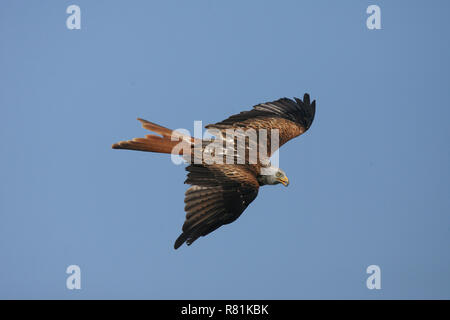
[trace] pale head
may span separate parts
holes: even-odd
[[[269,185],[284,184],[282,185],[287,186],[289,185],[289,181],[284,171],[279,168],[272,166],[264,168],[265,167],[261,168],[261,173],[258,177],[258,182],[259,180],[260,185]]]

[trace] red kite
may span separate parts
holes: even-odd
[[[185,183],[192,185],[185,193],[185,203],[186,219],[183,225],[181,234],[175,242],[174,247],[178,248],[185,242],[190,245],[201,236],[205,236],[223,225],[228,224],[236,220],[256,197],[260,186],[280,184],[288,185],[289,181],[285,173],[280,169],[274,166],[266,159],[258,157],[256,163],[251,163],[247,158],[250,143],[246,140],[245,149],[247,153],[244,163],[235,162],[231,163],[208,163],[202,160],[196,162],[192,161],[186,168],[188,172]],[[309,95],[305,94],[303,100],[297,98],[292,99],[284,98],[271,102],[255,105],[252,110],[239,113],[215,124],[210,124],[205,127],[210,130],[217,130],[225,139],[227,130],[255,130],[259,132],[262,128],[269,132],[276,130],[279,138],[278,143],[279,148],[288,141],[306,132],[312,124],[315,114],[315,99],[311,104]],[[192,160],[195,146],[199,146],[202,152],[206,149],[206,145],[212,141],[208,141],[192,138],[188,136],[178,135],[178,139],[173,138],[175,131],[166,128],[139,118],[144,128],[158,134],[116,143],[111,148],[116,149],[125,149],[163,153],[175,153]],[[268,158],[274,153],[273,141],[267,142]],[[234,145],[233,154],[234,160],[238,150]],[[183,149],[174,149],[178,146]],[[258,135],[258,140],[262,138]]]

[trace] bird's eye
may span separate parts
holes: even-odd
[[[276,177],[280,178],[282,176],[281,172],[277,172],[276,175]]]

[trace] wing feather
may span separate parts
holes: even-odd
[[[223,121],[213,124],[206,125],[206,129],[217,129],[222,131],[224,136],[226,129],[234,128],[235,129],[240,128],[260,130],[261,129],[266,129],[270,138],[270,130],[275,129],[279,129],[279,148],[288,141],[306,132],[310,127],[314,119],[315,113],[315,99],[311,104],[309,94],[305,94],[303,100],[296,98],[293,100],[286,98],[282,98],[272,102],[268,102],[256,105],[249,111],[244,111],[238,114],[233,115]],[[267,149],[269,158],[271,155],[271,151],[276,151],[271,149],[270,139],[268,139],[268,144]]]
[[[182,233],[175,242],[175,250],[185,242],[190,246],[195,240],[212,232],[221,226],[235,221],[256,197],[258,192],[259,186],[254,172],[250,170],[248,166],[242,165],[199,165],[195,164],[187,167],[188,175],[185,183],[193,185],[186,191],[185,198],[185,203],[186,219],[182,228]]]

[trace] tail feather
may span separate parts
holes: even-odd
[[[143,119],[138,118],[144,128],[160,135],[156,135],[152,134],[148,135],[144,138],[136,138],[129,140],[121,141],[112,145],[112,149],[124,149],[141,151],[161,153],[172,153],[173,148],[177,145],[182,141],[182,143],[190,143],[187,141],[193,141],[193,138],[184,136],[177,135],[181,138],[172,142],[173,130],[164,127],[148,121]],[[179,154],[182,155],[184,149],[180,148]]]
[[[171,137],[173,130],[167,128],[156,124],[146,120],[139,118],[136,119],[142,123],[142,127],[150,131],[160,134],[165,137]]]

